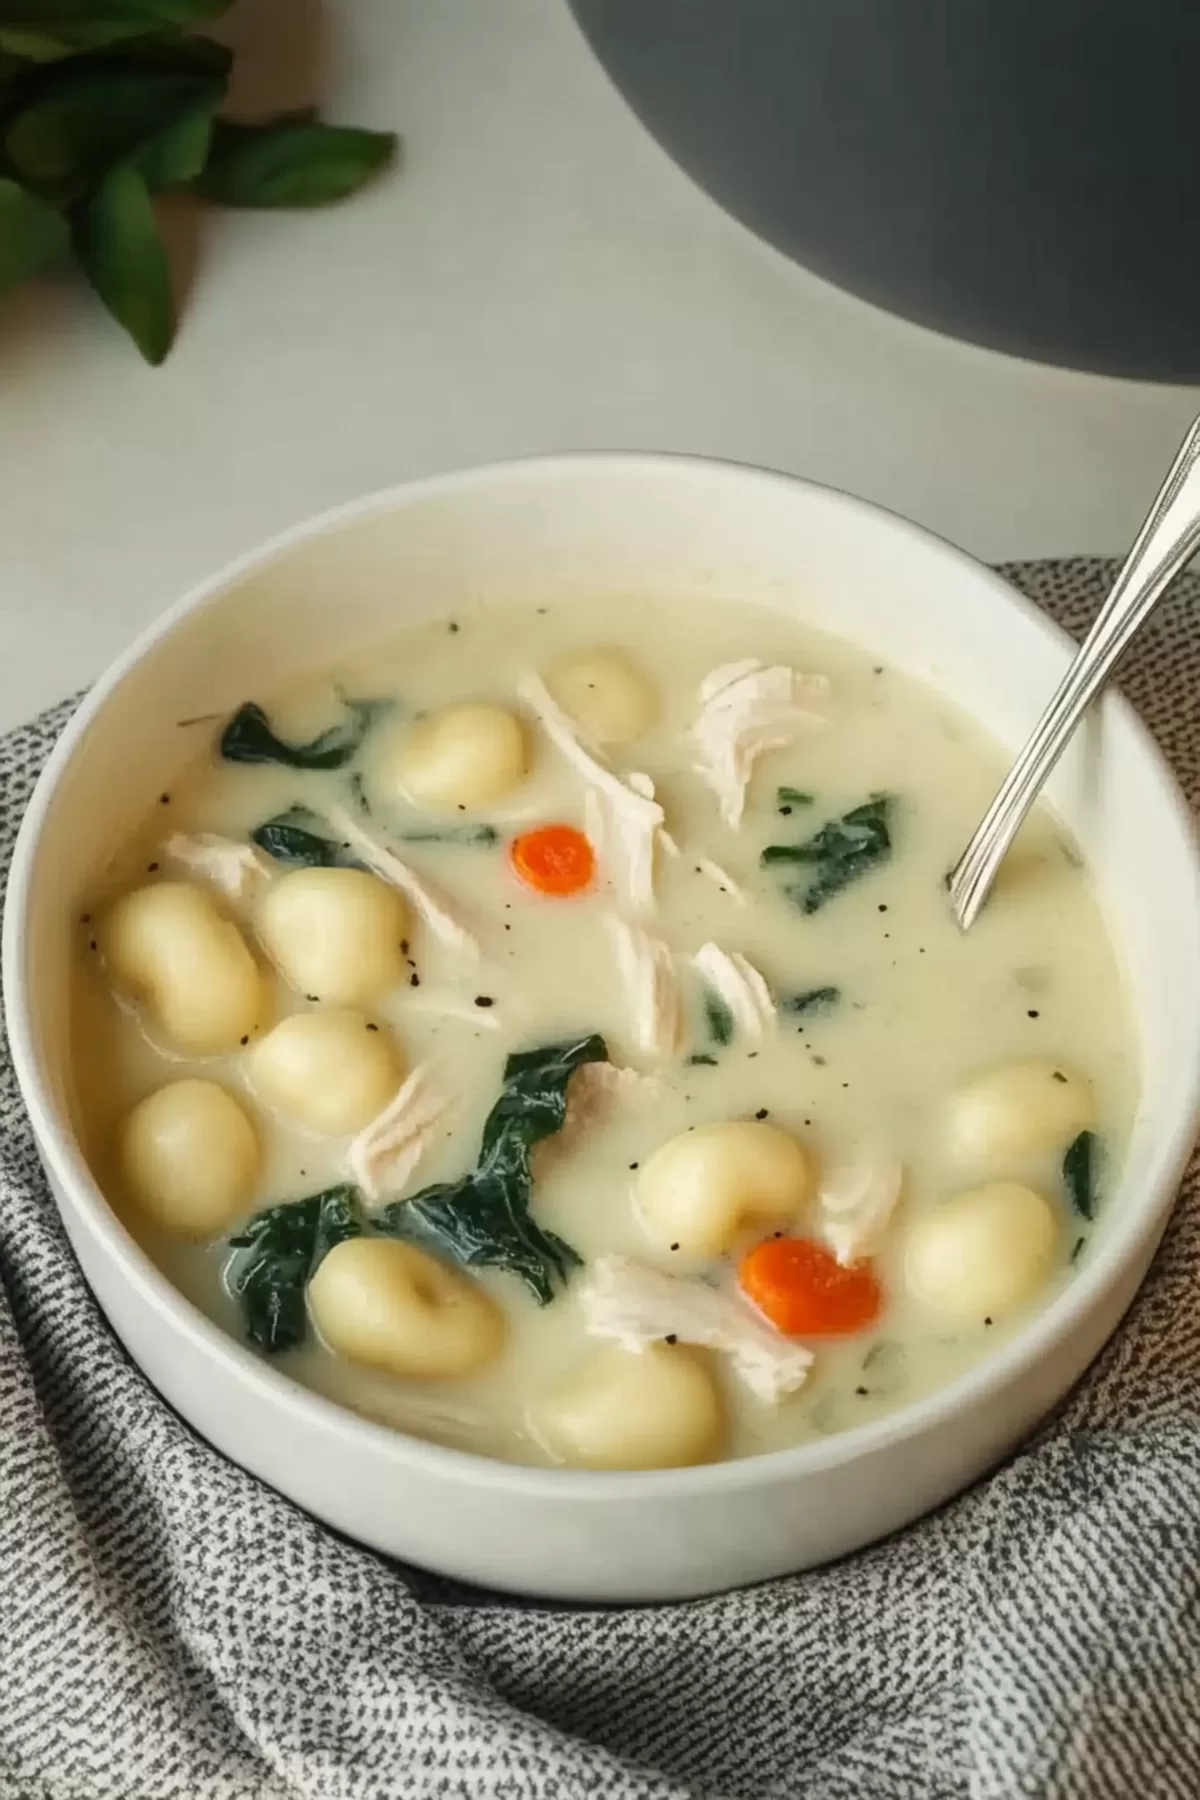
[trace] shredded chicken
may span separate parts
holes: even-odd
[[[231,900],[238,901],[249,899],[272,878],[273,872],[269,861],[254,845],[207,832],[189,836],[177,833],[168,838],[163,847],[164,858],[209,882]]]
[[[664,811],[655,798],[654,784],[649,776],[635,771],[623,779],[585,745],[574,722],[556,703],[537,674],[529,671],[522,677],[517,689],[558,749],[588,784],[585,799],[585,827],[601,862],[622,901],[638,912],[652,909],[654,902],[653,876],[655,844],[664,826]]]
[[[747,787],[756,761],[765,751],[781,748],[829,723],[817,704],[829,690],[824,677],[804,676],[782,665],[767,667],[751,659],[713,669],[700,686],[701,709],[690,734],[697,753],[696,770],[717,795],[724,821],[736,829],[741,822]]]
[[[392,1101],[350,1142],[346,1158],[347,1172],[369,1202],[375,1203],[400,1193],[416,1168],[436,1128],[452,1105],[436,1084],[424,1065],[413,1069]]]
[[[644,1107],[654,1102],[662,1093],[662,1083],[658,1078],[606,1061],[596,1061],[581,1065],[572,1076],[567,1091],[566,1112],[563,1127],[547,1143],[568,1147],[586,1132],[606,1122],[614,1112],[627,1108]]]
[[[619,971],[628,993],[633,1016],[633,1035],[639,1050],[650,1058],[671,1057],[681,1045],[683,1025],[681,996],[674,956],[666,942],[647,933],[615,915],[609,915],[608,924],[615,946]]]
[[[405,997],[405,1011],[424,1011],[462,1020],[485,1029],[496,1030],[508,1022],[497,1007],[481,1008],[464,995],[447,990],[423,986],[419,991],[409,991]]]
[[[904,1172],[898,1159],[883,1153],[865,1152],[848,1165],[829,1171],[818,1195],[823,1235],[838,1262],[847,1266],[874,1253],[890,1221],[900,1197]]]
[[[626,1348],[639,1350],[666,1337],[729,1353],[738,1376],[759,1400],[773,1404],[803,1385],[813,1361],[813,1353],[790,1340],[742,1302],[701,1282],[675,1277],[628,1257],[608,1256],[594,1261],[580,1290],[586,1331],[591,1335],[612,1339]]]
[[[760,972],[741,953],[724,951],[711,940],[692,956],[692,963],[705,982],[725,1004],[732,1016],[735,1028],[751,1040],[758,1041],[775,1028],[778,1015],[769,988]]]
[[[478,944],[472,935],[454,918],[421,877],[363,828],[345,807],[333,806],[326,810],[325,817],[344,843],[354,850],[363,863],[405,894],[423,921],[436,936],[451,949],[474,956],[478,954]]]

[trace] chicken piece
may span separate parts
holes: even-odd
[[[252,844],[209,833],[190,835],[175,833],[168,838],[163,847],[163,857],[211,884],[230,900],[241,901],[249,899],[272,878],[274,872],[267,858]]]
[[[739,1377],[759,1401],[774,1404],[803,1385],[814,1359],[810,1351],[789,1339],[742,1302],[699,1281],[678,1278],[631,1258],[610,1255],[593,1262],[579,1291],[587,1333],[614,1340],[626,1349],[639,1350],[656,1341],[671,1339],[728,1353]]]
[[[615,915],[609,915],[608,924],[614,943],[620,975],[627,991],[633,1018],[633,1036],[638,1049],[649,1058],[662,1059],[674,1055],[682,1042],[683,1022],[680,988],[674,956],[668,944]]]
[[[345,807],[335,806],[326,810],[325,817],[343,843],[353,850],[363,864],[404,893],[425,924],[447,947],[473,957],[478,955],[479,947],[473,936],[456,920],[421,877],[363,828]]]
[[[346,1154],[347,1173],[369,1202],[374,1203],[399,1194],[415,1170],[437,1126],[449,1110],[451,1103],[435,1084],[426,1066],[421,1065],[411,1071],[392,1101],[352,1139]]]
[[[759,1041],[777,1026],[777,1013],[769,987],[760,972],[739,952],[725,952],[711,940],[692,956],[691,961],[706,984],[727,1007],[737,1030],[752,1041]]]
[[[877,1250],[898,1203],[903,1185],[902,1163],[886,1153],[866,1151],[851,1162],[829,1172],[818,1191],[822,1235],[838,1262],[846,1267],[871,1255]]]
[[[623,779],[585,745],[575,724],[553,699],[540,677],[530,671],[519,681],[518,690],[556,746],[586,782],[585,827],[605,871],[621,901],[637,912],[650,911],[654,904],[654,851],[665,822],[650,776],[635,771]]]
[[[695,768],[716,794],[724,821],[735,830],[741,823],[747,786],[757,759],[768,750],[783,748],[803,736],[824,727],[829,721],[815,706],[829,691],[824,677],[802,675],[782,665],[767,667],[752,659],[713,669],[700,686],[701,709],[689,735],[698,753]]]

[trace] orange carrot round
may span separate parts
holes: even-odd
[[[781,1332],[792,1336],[841,1335],[859,1332],[874,1323],[883,1306],[883,1294],[879,1281],[866,1263],[844,1267],[821,1245],[807,1238],[777,1237],[762,1241],[744,1256],[739,1267],[739,1283],[744,1293]]]
[[[555,823],[542,826],[513,838],[508,853],[513,869],[521,881],[542,895],[566,897],[581,892],[591,885],[595,871],[595,856],[589,839],[573,825]]]

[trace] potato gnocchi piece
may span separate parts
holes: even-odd
[[[269,1021],[272,1011],[265,981],[237,926],[223,917],[209,891],[192,883],[165,881],[138,888],[117,901],[100,924],[99,941],[106,965],[118,983],[130,990],[152,1027],[178,1053],[200,1057],[230,1052]]]
[[[728,1251],[749,1226],[794,1222],[812,1195],[813,1176],[808,1155],[795,1137],[773,1125],[760,1121],[735,1120],[705,1124],[671,1138],[645,1163],[638,1176],[636,1195],[642,1227],[654,1245],[697,1257],[716,1257]]]
[[[407,909],[398,891],[373,873],[358,869],[314,867],[294,870],[281,876],[267,891],[258,913],[258,931],[264,947],[289,986],[309,998],[345,1006],[367,1005],[408,978],[402,943],[409,928]]]
[[[446,1379],[468,1375],[494,1358],[503,1343],[505,1331],[502,1313],[478,1283],[412,1244],[378,1235],[344,1239],[326,1254],[307,1288],[310,1313],[326,1345],[340,1355],[400,1377]]]
[[[553,698],[593,741],[603,745],[626,743],[641,735],[653,722],[658,712],[658,699],[652,684],[623,651],[614,648],[596,647],[562,656],[546,673],[546,685]]]
[[[391,1035],[355,1010],[332,1008],[290,1015],[254,1046],[248,1057],[248,1076],[254,1090],[268,1107],[290,1122],[319,1135],[338,1136],[360,1131],[382,1111],[399,1087],[403,1071],[401,1055]]]
[[[950,1323],[979,1325],[1000,1320],[1028,1304],[1045,1283],[1054,1261],[1061,1233],[1053,1207],[1039,1192],[1018,1183],[999,1182],[965,1192],[933,1206],[914,1220],[909,1230],[905,1256],[906,1283],[914,1297]]]
[[[255,1130],[240,1104],[224,1089],[212,1081],[191,1078],[169,1083],[137,1103],[120,1128],[118,1159],[125,1186],[141,1211],[159,1227],[172,1234],[204,1242],[217,1236],[247,1207],[258,1177],[261,1156]]]
[[[550,1452],[569,1465],[586,1468],[635,1470],[687,1466],[709,1461],[720,1455],[724,1433],[723,1409],[713,1375],[700,1356],[688,1349],[659,1343],[635,1351],[609,1345],[596,1351],[544,1397],[536,1412],[536,1431]]]
[[[480,808],[503,797],[523,781],[529,767],[529,755],[524,728],[518,717],[506,708],[486,703],[463,703],[432,712],[412,726],[402,743],[396,771],[400,786],[415,803],[435,811],[451,812],[463,808]]]
[[[593,1262],[579,1291],[587,1333],[613,1339],[625,1349],[637,1350],[668,1338],[727,1353],[740,1379],[759,1401],[772,1405],[804,1384],[814,1359],[810,1351],[786,1337],[736,1297],[720,1292],[701,1281],[681,1279],[628,1257],[608,1255]]]
[[[1091,1083],[1053,1060],[1030,1060],[1007,1063],[984,1073],[964,1085],[952,1099],[948,1119],[951,1154],[961,1168],[1000,1175],[1012,1172],[1013,1165],[1039,1152],[1065,1148],[1083,1130],[1095,1124],[1095,1105]]]

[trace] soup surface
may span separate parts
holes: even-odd
[[[87,1150],[102,1187],[157,1263],[196,1305],[300,1381],[371,1417],[430,1438],[521,1461],[635,1468],[758,1453],[845,1429],[910,1401],[974,1364],[1068,1279],[1118,1173],[1137,1096],[1137,1057],[1119,971],[1081,860],[1049,815],[1035,817],[970,935],[953,925],[943,882],[1004,769],[996,748],[938,696],[789,616],[741,604],[609,596],[589,606],[478,608],[409,629],[363,658],[217,720],[191,722],[197,754],[108,869],[80,926],[73,1069]]]

